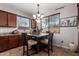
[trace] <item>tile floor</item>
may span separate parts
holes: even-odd
[[[74,52],[69,51],[69,50],[58,47],[54,47],[53,50],[53,52],[51,52],[51,56],[78,56],[79,54]],[[48,56],[48,54],[46,50],[42,51],[41,51],[37,54],[31,55],[34,56]]]

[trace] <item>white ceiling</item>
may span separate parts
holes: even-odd
[[[18,10],[22,11],[22,12],[27,14],[28,16],[32,17],[32,15],[37,13],[37,3],[2,3],[5,5],[9,7],[11,7]],[[61,7],[71,5],[73,3],[40,3],[40,13],[46,15],[47,15],[53,12],[53,10],[54,10]]]

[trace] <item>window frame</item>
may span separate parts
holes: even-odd
[[[22,29],[20,30],[24,29],[22,30],[26,29],[29,29],[30,28],[30,25],[31,19],[26,17],[16,15],[18,16],[16,17],[21,17],[18,19],[17,20],[17,25],[18,29]],[[21,18],[25,18],[29,20],[29,26],[28,27],[24,27],[20,26],[19,27],[18,20],[23,20]]]
[[[59,31],[58,32],[53,32],[53,33],[60,33],[60,13],[56,13],[57,14],[50,15],[45,17],[44,18],[48,17],[48,27],[46,27],[48,29],[48,31],[50,31],[51,27],[57,28],[56,27],[59,27]],[[59,15],[59,25],[58,26],[52,26],[50,27],[49,21],[51,20],[49,19],[51,16]],[[42,28],[42,29],[45,29],[45,28]],[[51,31],[52,32],[52,31]]]

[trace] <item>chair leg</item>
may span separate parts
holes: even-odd
[[[23,57],[25,54],[25,46],[23,46]]]
[[[28,51],[28,43],[27,46],[27,56],[29,56],[28,53],[29,49]]]
[[[53,48],[52,39],[51,42],[51,50],[53,53]]]
[[[49,52],[49,45],[48,48],[48,57],[50,55]]]
[[[48,43],[48,56],[52,55],[51,54],[52,49],[53,51],[52,44],[52,40],[53,39],[49,38]]]
[[[48,56],[52,55],[51,54],[51,49],[49,45],[48,47]]]
[[[37,38],[37,49],[36,53],[40,52],[39,51],[39,44],[40,42]]]
[[[48,41],[48,56],[50,56],[50,49],[51,51],[50,46],[50,41]]]

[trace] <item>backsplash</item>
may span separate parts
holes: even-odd
[[[4,27],[0,27],[0,33],[9,33],[17,29],[18,28],[10,28]]]
[[[4,27],[0,27],[0,33],[10,33],[15,30],[18,28],[13,28]],[[18,31],[22,33],[22,32],[26,32],[29,33],[30,31],[26,29],[27,30],[20,30],[18,29]]]

